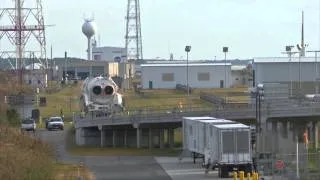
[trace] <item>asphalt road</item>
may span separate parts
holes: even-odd
[[[76,164],[82,161],[85,167],[87,167],[95,176],[97,180],[109,180],[107,179],[118,180],[171,180],[170,176],[166,173],[153,157],[136,157],[122,156],[116,157],[94,156],[73,156],[68,154],[64,146],[66,131],[49,131],[42,129],[38,129],[37,136],[44,141],[53,144],[55,148],[57,155],[58,160],[65,163],[69,163]]]

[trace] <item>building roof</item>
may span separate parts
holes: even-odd
[[[254,58],[254,63],[276,63],[293,62],[299,62],[299,58],[300,60],[300,62],[315,62],[315,57],[300,57],[302,58],[296,57],[292,57],[290,62],[290,58],[288,57],[258,57]],[[320,61],[320,57],[317,57],[317,61],[319,62]]]
[[[142,64],[139,66],[144,67],[183,67],[188,65],[186,63],[180,64]],[[225,66],[223,65],[231,66],[231,63],[225,63],[227,64],[223,63],[189,63],[188,66]]]
[[[194,120],[213,120],[217,118],[206,116],[202,116],[204,117],[183,117],[183,119]]]
[[[248,67],[245,65],[232,65],[231,68],[232,71],[240,71],[245,69]]]
[[[242,124],[238,123],[240,124],[225,124],[213,125],[216,127],[220,129],[227,129],[242,128],[249,128],[249,126]]]
[[[38,63],[33,63],[35,64],[30,64],[26,66],[25,67],[26,70],[31,70],[36,69],[34,70],[39,70],[43,68],[44,68],[42,64]]]

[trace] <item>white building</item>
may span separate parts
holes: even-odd
[[[313,93],[317,89],[316,84],[318,84],[319,76],[319,63],[320,57],[316,61],[315,57],[292,57],[291,60],[287,57],[271,57],[267,58],[254,58],[253,68],[254,70],[254,76],[255,84],[262,83],[284,83],[289,84],[290,88],[294,91],[301,88],[304,92],[309,93]]]
[[[187,68],[186,64],[141,64],[141,84],[143,89],[175,89],[177,84],[181,84],[186,85],[187,81],[186,74],[187,76]],[[189,83],[190,88],[216,88],[231,87],[231,64],[229,63],[226,64],[222,63],[193,63],[188,65]]]
[[[36,63],[32,64],[25,66],[25,71],[23,76],[24,78],[24,82],[34,88],[46,88],[48,84],[48,76],[46,73],[45,67],[43,67],[43,65],[39,63]]]
[[[254,58],[254,62],[253,66],[255,73],[255,79],[256,83],[271,82],[289,82],[290,80],[295,81],[299,81],[299,78],[303,82],[312,82],[319,78],[319,63],[320,58],[317,59],[317,63],[314,57],[300,57],[302,58],[295,57],[291,58],[291,62],[288,57],[275,57],[273,58]],[[299,64],[300,66],[300,72],[299,69]]]
[[[250,67],[247,65],[234,65],[232,66],[231,67],[231,72],[232,82],[231,82],[233,87],[242,86],[251,86],[252,82],[251,71],[252,71]]]
[[[121,47],[93,47],[92,50],[92,59],[98,61],[118,62],[122,62],[126,61],[126,49]]]

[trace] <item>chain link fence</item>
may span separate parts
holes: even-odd
[[[320,153],[319,152],[315,153],[310,153],[298,154],[264,154],[259,157],[261,158],[257,160],[257,170],[259,171],[260,177],[265,177],[266,179],[279,180],[318,180],[320,177]]]

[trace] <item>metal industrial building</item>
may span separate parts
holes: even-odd
[[[99,61],[116,62],[125,62],[126,60],[126,49],[121,47],[95,47],[95,45],[92,49],[92,56],[93,60]]]
[[[190,88],[222,88],[231,86],[231,63],[189,63],[187,69],[187,64],[141,64],[141,84],[143,89],[175,89],[177,84],[181,84],[186,85],[187,81],[187,70],[188,68],[189,80],[188,80]]]
[[[66,71],[70,79],[71,78],[76,78],[84,79],[89,76],[89,75],[91,71],[92,75],[99,74],[114,76],[118,76],[119,74],[119,70],[118,63],[113,63],[102,61],[80,61],[78,62],[68,62],[63,66],[59,66],[59,70],[60,80],[62,77],[64,72]]]
[[[132,65],[131,67],[129,63],[108,62],[104,61],[89,61],[83,60],[85,61],[79,61],[67,62],[63,64],[60,64],[59,68],[58,69],[58,78],[61,79],[63,78],[63,75],[66,71],[68,75],[68,79],[72,79],[77,78],[82,79],[82,80],[89,76],[90,71],[92,75],[100,74],[101,75],[109,75],[112,77],[117,77],[121,78],[122,83],[121,87],[125,89],[126,89],[130,88],[129,79],[129,71],[134,72],[134,68]],[[132,78],[134,75],[132,72],[131,74]]]
[[[265,58],[254,58],[254,62],[253,64],[255,84],[260,83],[283,83],[288,84],[290,89],[294,90],[301,89],[306,93],[313,93],[319,90],[317,87],[319,83],[317,82],[319,79],[319,58],[311,57],[291,57],[291,61],[289,57],[267,57]]]

